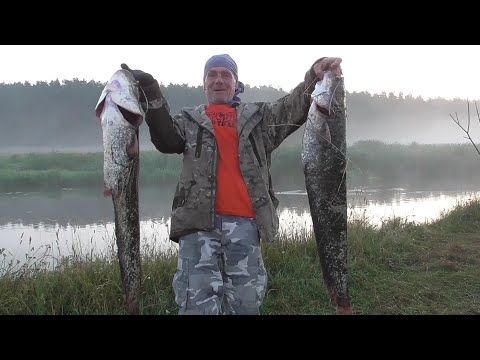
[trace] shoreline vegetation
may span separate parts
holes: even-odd
[[[350,294],[355,315],[393,315],[480,314],[480,199],[470,199],[444,214],[439,220],[425,224],[417,224],[398,218],[385,220],[381,225],[373,226],[362,216],[350,220],[348,226],[348,274]],[[50,254],[31,256],[28,262],[19,266],[12,260],[8,261],[0,248],[0,314],[77,314],[97,314],[120,315],[126,314],[121,290],[119,269],[114,246],[109,246],[109,252],[96,256],[79,252],[58,259],[53,270],[48,263]],[[332,315],[336,312],[328,297],[320,269],[316,247],[312,234],[302,229],[296,229],[291,236],[280,234],[276,242],[263,245],[263,249],[268,276],[268,291],[261,309],[261,315]],[[159,251],[154,242],[142,247],[142,276],[143,292],[141,313],[145,315],[175,315],[177,311],[170,283],[176,268],[176,250]]]
[[[478,162],[478,155],[472,149],[471,144],[422,144],[412,143],[408,145],[391,144],[370,140],[357,142],[347,147],[347,187],[350,189],[363,186],[381,186],[385,184],[394,187],[409,185],[425,187],[430,189],[440,184],[466,184],[474,186],[479,185],[480,167],[472,166]],[[0,155],[0,187],[3,192],[15,191],[46,190],[66,188],[76,188],[103,187],[103,152],[77,153],[50,152],[52,153],[34,153],[7,155]],[[179,177],[182,159],[181,155],[166,155],[153,150],[141,151],[140,164],[140,186],[169,184],[175,184]],[[274,187],[304,187],[304,177],[301,165],[301,145],[280,147],[272,155],[272,165],[271,170]]]

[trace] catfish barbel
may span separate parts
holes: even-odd
[[[96,106],[96,117],[101,123],[103,135],[104,161],[104,195],[112,198],[114,211],[115,225],[115,233],[123,291],[126,297],[127,310],[129,314],[140,314],[139,304],[141,295],[141,269],[138,191],[139,161],[139,141],[138,130],[144,119],[145,114],[140,104],[139,98],[139,88],[132,74],[128,71],[123,69],[115,72],[106,85]]]
[[[324,280],[331,299],[335,305],[337,314],[351,314],[352,310],[347,287],[347,212],[346,189],[346,110],[344,81],[343,77],[335,77],[331,71],[327,71],[322,81],[318,81],[312,94],[312,101],[309,111],[304,132],[302,158],[306,187],[317,247]]]

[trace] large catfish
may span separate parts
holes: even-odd
[[[343,77],[335,77],[331,71],[327,71],[322,81],[318,81],[312,94],[312,101],[309,111],[304,132],[302,158],[307,192],[315,237],[324,280],[331,299],[335,305],[337,314],[351,314],[352,310],[347,287],[347,214],[346,191],[346,110],[344,81]]]
[[[104,195],[112,198],[114,211],[115,225],[115,233],[123,290],[126,297],[127,310],[129,314],[140,314],[141,278],[140,236],[138,193],[139,159],[139,127],[143,122],[145,114],[139,100],[139,86],[130,72],[122,69],[115,72],[104,88],[96,107],[96,117],[101,123],[103,134],[104,162]]]

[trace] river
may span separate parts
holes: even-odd
[[[20,192],[0,193],[0,268],[13,259],[21,263],[37,259],[47,252],[50,258],[57,259],[62,256],[83,254],[90,257],[99,256],[115,249],[114,239],[113,206],[110,198],[104,198],[100,190],[63,189],[55,192]],[[480,194],[480,189],[460,190],[431,190],[395,188],[377,189],[355,189],[348,192],[348,214],[350,220],[364,216],[371,224],[378,225],[384,220],[393,217],[400,217],[419,223],[437,219],[443,211],[447,211],[456,205]],[[168,240],[169,219],[174,187],[140,188],[140,224],[142,245],[164,251],[177,248],[176,244]],[[293,231],[311,231],[311,221],[306,193],[300,189],[276,192],[279,199],[280,231],[287,234]]]

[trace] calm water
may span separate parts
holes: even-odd
[[[0,193],[0,257],[0,261],[13,258],[23,262],[28,261],[28,256],[38,258],[47,251],[54,259],[60,256],[80,254],[99,255],[116,249],[114,242],[113,206],[110,198],[104,198],[101,191],[90,191],[71,189],[64,189],[53,193],[34,192]],[[365,189],[358,191],[348,191],[349,219],[365,215],[372,224],[380,224],[382,220],[395,216],[418,222],[430,221],[439,217],[442,211],[449,210],[457,204],[479,195],[480,189],[465,191],[430,191],[395,189]],[[141,189],[140,198],[141,239],[143,247],[147,244],[163,250],[178,248],[167,238],[171,203],[175,187]],[[286,233],[300,229],[311,230],[311,220],[306,192],[298,190],[279,192],[280,231]]]

